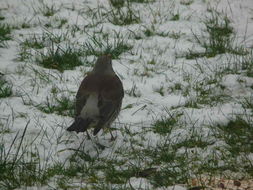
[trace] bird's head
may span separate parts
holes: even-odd
[[[99,57],[98,58],[93,69],[93,72],[100,74],[114,74],[114,72],[112,66],[112,62],[111,55],[109,54],[105,55],[103,55]]]

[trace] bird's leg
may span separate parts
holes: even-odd
[[[90,139],[91,141],[91,138],[87,130],[86,129],[86,133],[89,141]]]
[[[110,129],[109,131],[111,136],[111,140],[109,141],[113,141],[116,140],[116,137],[114,137]]]

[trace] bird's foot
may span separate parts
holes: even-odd
[[[110,131],[111,137],[110,142],[115,141],[117,137],[117,136],[114,137]]]

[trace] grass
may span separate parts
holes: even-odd
[[[24,29],[31,28],[31,26],[29,22],[25,21],[21,24],[21,28]]]
[[[251,121],[248,121],[238,116],[235,120],[231,120],[225,125],[216,125],[219,130],[217,134],[220,138],[224,139],[224,140],[227,144],[229,146],[228,149],[233,155],[237,155],[241,153],[249,153],[253,152],[253,143],[251,139],[253,132],[252,124]]]
[[[136,97],[141,97],[141,92],[139,91],[137,86],[135,86],[137,85],[133,83],[132,87],[130,88],[132,89],[126,90],[125,89],[125,93],[129,95],[129,96]]]
[[[28,48],[23,46],[20,46],[18,50],[18,53],[16,59],[18,61],[26,61],[28,60],[33,56],[31,52],[31,49]]]
[[[199,148],[203,149],[215,143],[213,142],[207,142],[203,139],[196,133],[193,133],[189,138],[173,146],[174,149],[185,148],[191,149],[192,148]]]
[[[30,38],[25,39],[25,41],[23,42],[21,42],[20,46],[28,48],[39,49],[43,49],[45,47],[44,43],[45,39],[43,36],[40,40],[36,35],[34,35]]]
[[[191,5],[194,1],[195,0],[184,0],[180,1],[180,4],[183,5],[187,6]]]
[[[61,18],[56,20],[58,24],[57,28],[60,29],[66,24],[68,23],[68,20],[65,18]]]
[[[12,39],[11,34],[11,28],[8,24],[4,24],[0,23],[0,47],[6,47],[6,41],[10,40]]]
[[[38,165],[36,161],[37,155],[28,154],[31,156],[29,161],[24,159],[25,152],[22,152],[21,146],[22,148],[24,138],[26,133],[29,122],[28,122],[24,129],[20,140],[18,140],[18,137],[19,133],[17,133],[11,144],[10,149],[6,151],[4,142],[1,142],[0,147],[0,167],[1,171],[0,178],[0,185],[1,189],[15,189],[23,185],[29,186],[33,185],[36,181],[37,177],[39,174],[37,167]],[[15,145],[16,143],[18,147],[14,155],[9,154],[13,148],[14,143]]]
[[[222,91],[216,94],[213,93],[213,88],[210,88],[206,89],[202,88],[200,89],[196,89],[198,90],[197,94],[197,98],[196,103],[200,105],[203,104],[211,106],[211,107],[216,106],[229,101],[231,99],[230,96],[222,92]]]
[[[176,184],[185,184],[187,181],[187,176],[182,172],[184,171],[178,171],[176,167],[172,168],[168,167],[163,167],[160,172],[157,172],[151,179],[151,184],[155,187],[165,187],[172,186]],[[181,159],[179,158],[174,158],[177,159]],[[179,177],[174,177],[177,176]]]
[[[209,142],[205,140],[195,132],[193,126],[192,135],[188,138],[175,144],[170,142],[169,138],[165,140],[165,143],[158,145],[153,151],[155,152],[145,150],[147,156],[150,156],[155,163],[166,163],[166,167],[162,168],[165,169],[156,173],[156,175],[151,178],[151,182],[158,186],[163,186],[172,185],[175,183],[187,183],[186,180],[190,178],[192,172],[198,175],[205,174],[213,176],[217,175],[217,173],[227,170],[234,172],[238,172],[238,170],[234,168],[237,164],[238,160],[229,159],[235,152],[238,153],[244,151],[244,153],[252,152],[250,144],[245,141],[251,139],[247,135],[251,134],[250,128],[248,123],[244,121],[246,120],[237,119],[236,120],[232,120],[225,126],[213,126],[213,129],[218,138],[212,142]],[[177,154],[177,150],[184,148],[187,152],[188,149],[193,150],[195,149],[204,151],[208,146],[213,146],[215,142],[221,138],[225,138],[225,142],[232,147],[232,152],[229,154],[221,154],[219,157],[219,148],[215,150],[213,156],[211,156],[206,160],[200,157],[201,151]],[[241,150],[237,150],[239,143],[241,147],[242,145]],[[219,165],[219,161],[224,162],[224,165]],[[250,166],[251,162],[248,162],[244,165]],[[203,163],[200,165],[196,163],[202,162]],[[249,171],[248,175],[252,175]],[[176,176],[180,176],[178,180]],[[235,131],[234,129],[235,125],[236,127]]]
[[[2,135],[3,137],[3,135],[11,132],[11,129],[7,126],[4,125],[4,123],[0,122],[0,135]],[[2,146],[0,142],[0,148]]]
[[[43,2],[45,1],[40,1],[40,8],[39,6],[38,11],[34,11],[37,12],[41,13],[43,16],[47,17],[50,17],[57,13],[59,10],[60,9],[56,8],[54,4],[50,5],[48,5],[45,3]]]
[[[244,71],[246,71],[246,76],[251,77],[253,77],[253,58],[252,60],[253,56],[253,52],[251,50],[248,55],[243,57],[244,58],[240,61],[238,62],[241,62],[241,69]]]
[[[248,109],[251,110],[252,114],[253,112],[253,97],[249,97],[245,98],[240,102],[243,108],[246,110]]]
[[[227,53],[231,53],[241,55],[246,55],[247,53],[244,48],[238,47],[234,47],[234,29],[232,28],[230,19],[225,15],[218,12],[214,10],[211,10],[211,16],[207,18],[204,22],[206,29],[205,31],[208,35],[208,37],[203,36],[201,37],[196,36],[198,35],[194,35],[197,42],[202,45],[201,46],[205,48],[205,52],[194,52],[190,50],[189,51],[189,52],[186,56],[187,59],[193,59],[203,57],[213,57],[217,55]],[[206,39],[208,40],[203,40]]]
[[[31,37],[25,39],[24,41],[20,43],[20,46],[23,47],[35,49],[43,49],[43,48],[48,46],[52,44],[58,44],[66,40],[66,34],[55,34],[48,32],[44,32],[40,35],[38,34],[34,34],[30,36]]]
[[[128,0],[125,7],[121,7],[119,6],[115,8],[112,6],[110,10],[106,13],[108,21],[115,25],[123,26],[125,25],[136,24],[140,22],[140,18],[139,11],[133,9],[132,5]]]
[[[173,21],[177,21],[181,18],[180,17],[179,13],[172,15],[172,18],[169,20]]]
[[[186,101],[184,106],[190,108],[200,108],[204,106],[215,107],[222,104],[230,102],[233,98],[232,98],[231,94],[227,93],[226,88],[222,83],[222,76],[226,73],[222,70],[216,72],[215,76],[209,76],[208,72],[210,71],[200,68],[196,67],[195,71],[199,72],[199,76],[201,76],[205,78],[200,80],[195,78],[192,82],[192,79],[188,79],[184,80],[189,84],[183,86],[179,83],[175,83],[175,85],[169,88],[172,92],[183,93],[181,94],[189,99]]]
[[[162,120],[157,120],[153,125],[153,129],[154,133],[157,133],[161,135],[166,135],[170,134],[175,126],[177,125],[178,119],[182,114],[180,113],[175,113],[173,114],[169,114],[169,117],[165,118],[160,119]]]
[[[148,29],[144,30],[144,32],[143,32],[145,36],[150,37],[150,36],[154,36],[155,34],[155,32],[151,29],[146,28]]]
[[[56,47],[56,46],[60,46],[59,44],[64,41],[66,40],[66,34],[54,34],[50,32],[46,31],[41,34],[34,34],[19,43],[19,50],[17,58],[18,61],[28,61],[34,62],[33,57],[34,59],[34,52],[36,52],[42,55],[44,55],[43,52],[40,51],[43,49],[49,49],[49,51]],[[52,52],[51,52],[52,54],[54,53]]]
[[[104,34],[100,36],[93,34],[83,45],[79,45],[79,47],[74,47],[69,43],[67,43],[64,48],[60,43],[65,39],[64,35],[55,35],[51,33],[45,32],[41,36],[37,35],[34,35],[30,38],[20,43],[20,48],[18,56],[18,61],[24,61],[33,62],[34,54],[33,52],[36,52],[35,57],[35,62],[42,66],[46,68],[55,69],[59,70],[61,73],[65,70],[69,70],[73,69],[77,66],[84,65],[83,60],[88,56],[98,56],[106,54],[111,54],[113,59],[118,59],[122,53],[129,52],[132,48],[121,35],[120,33],[113,32],[116,37],[112,42],[108,34]],[[44,49],[46,51],[40,51],[40,49]],[[89,63],[85,65],[89,65]]]
[[[201,85],[197,85],[194,87],[197,92],[197,98],[196,102],[198,102],[198,104],[204,104],[212,106],[214,106],[218,104],[223,103],[229,100],[231,98],[229,98],[230,96],[224,93],[222,89],[219,89],[219,93],[216,92],[214,95],[214,89],[216,89],[211,86],[213,85],[209,85],[205,87]],[[219,88],[218,85],[217,87]]]
[[[177,82],[178,83],[176,83],[169,87],[169,92],[172,93],[176,93],[177,94],[179,92],[184,91],[182,90],[187,91],[187,89],[183,88],[182,84]],[[187,92],[182,92],[185,93]]]
[[[180,32],[171,32],[167,34],[170,38],[175,39],[179,39],[183,34]]]
[[[156,92],[160,94],[162,96],[164,96],[164,88],[165,87],[161,86],[158,88],[154,89],[154,92]]]
[[[12,85],[9,83],[4,79],[2,79],[4,78],[0,76],[0,98],[4,98],[9,97],[13,94],[12,89]]]
[[[152,165],[156,166],[155,169],[158,165],[159,169],[158,169],[149,176],[147,177],[150,181],[151,184],[155,187],[164,187],[171,186],[178,183],[182,184],[183,183],[185,184],[187,179],[187,175],[186,168],[187,158],[182,155],[177,154],[175,150],[172,148],[171,143],[170,141],[162,141],[161,139],[161,141],[157,146],[153,148],[149,147],[142,152],[148,160],[148,158],[152,160],[150,164],[152,163]]]
[[[59,45],[54,46],[56,47],[48,47],[47,49],[47,53],[39,53],[37,57],[36,58],[36,62],[40,65],[46,68],[52,69],[56,69],[62,72],[65,70],[71,70],[75,68],[77,66],[83,65],[83,63],[81,60],[82,52],[79,50],[74,48],[69,45],[68,44],[66,48],[64,48]]]
[[[31,152],[29,149],[29,146],[25,144],[25,140],[28,126],[30,125],[28,121],[21,135],[18,132],[15,136],[8,150],[7,150],[5,142],[1,141],[0,146],[0,167],[1,171],[0,176],[0,188],[4,190],[9,190],[16,189],[22,187],[37,186],[42,186],[48,184],[50,180],[50,178],[56,175],[60,175],[67,174],[65,167],[60,163],[56,163],[52,166],[48,167],[42,166],[40,162],[40,153],[37,151],[39,150]],[[10,154],[14,151],[14,146],[17,146],[18,148],[14,154]]]
[[[180,38],[183,34],[179,32],[166,32],[162,31],[162,32],[156,30],[155,25],[150,25],[152,26],[143,26],[144,28],[145,29],[141,32],[145,35],[144,36],[148,37],[157,36],[164,37],[168,37],[176,40]],[[136,40],[142,39],[143,37],[143,35],[139,34],[134,33],[136,32],[131,31],[131,32]]]
[[[156,36],[156,35],[159,36],[164,37],[168,37],[168,36],[173,38],[176,36],[171,36],[168,31],[167,33],[165,32],[160,32],[156,31],[155,26],[153,25],[150,27],[143,26],[145,27],[145,30],[143,30],[144,35],[147,37]],[[139,38],[138,37],[135,33],[135,37]],[[142,38],[140,37],[139,37],[140,39]]]
[[[231,46],[230,42],[231,38],[231,36],[233,33],[233,29],[230,25],[230,21],[231,22],[227,16],[225,15],[224,17],[220,18],[218,13],[214,12],[212,12],[211,18],[206,20],[205,23],[207,31],[207,32],[209,35],[209,41],[208,43],[204,45],[206,49],[207,52],[211,52],[209,53],[215,55],[224,53],[229,50]]]
[[[40,104],[36,105],[37,108],[43,112],[48,114],[53,113],[59,114],[60,115],[74,117],[74,107],[75,109],[74,101],[69,99],[68,97],[64,96],[60,97],[62,98],[57,98],[55,95],[53,99],[54,103],[51,102],[47,96],[47,98],[45,103]]]
[[[4,20],[5,18],[1,13],[0,11],[0,21]]]
[[[119,9],[123,7],[125,3],[125,1],[123,0],[109,0],[110,3],[114,8]]]
[[[130,45],[127,43],[125,38],[118,33],[115,32],[116,37],[112,40],[112,43],[108,34],[106,34],[102,36],[98,36],[94,35],[90,37],[90,38],[83,46],[83,50],[85,54],[85,55],[89,56],[90,55],[94,55],[98,57],[99,56],[105,54],[111,54],[112,58],[114,59],[118,59],[121,54],[124,53],[128,52],[132,49],[132,45]]]
[[[157,0],[129,0],[129,2],[134,3],[152,3],[156,1]]]
[[[177,184],[188,184],[188,180],[192,177],[196,175],[206,174],[214,176],[226,170],[237,173],[238,169],[232,169],[237,165],[237,160],[229,159],[231,154],[223,154],[217,158],[217,153],[205,158],[201,156],[202,152],[206,150],[209,146],[213,146],[214,142],[208,142],[195,132],[195,127],[192,126],[192,133],[189,138],[175,143],[170,140],[171,130],[177,128],[179,118],[183,114],[177,113],[154,123],[154,133],[161,135],[155,146],[146,145],[145,140],[141,141],[150,130],[141,130],[141,133],[132,133],[126,129],[121,129],[123,135],[129,134],[128,138],[131,136],[128,143],[118,149],[112,154],[106,157],[99,156],[104,150],[95,146],[98,156],[92,156],[82,148],[74,150],[68,160],[68,164],[57,162],[49,167],[38,169],[38,155],[35,153],[30,161],[25,163],[20,162],[22,159],[15,163],[14,168],[8,168],[8,162],[10,158],[4,157],[6,161],[2,167],[4,172],[0,174],[3,180],[0,184],[5,189],[12,189],[17,188],[23,185],[28,186],[46,185],[53,177],[56,181],[56,187],[60,189],[74,189],[73,178],[85,180],[91,186],[97,189],[101,189],[109,187],[113,184],[119,188],[128,189],[127,185],[131,177],[140,177],[145,178],[155,187],[159,187],[163,188]],[[249,126],[239,119],[228,122],[228,125],[215,125],[211,127],[215,132],[216,141],[228,137],[229,141],[224,141],[229,143],[234,136],[237,143],[241,142],[249,148],[251,143],[246,142],[244,135],[250,135],[251,133]],[[251,171],[250,167],[246,167],[251,162],[247,162],[243,166],[249,175]],[[224,165],[219,165],[218,160],[224,161]],[[193,151],[196,147],[203,151]],[[177,151],[183,148],[185,152]],[[237,125],[244,126],[238,129]],[[181,135],[177,138],[184,138]],[[223,133],[228,134],[223,137]],[[219,149],[213,150],[219,152]],[[188,149],[192,151],[188,152]]]

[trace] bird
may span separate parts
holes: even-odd
[[[120,79],[116,74],[112,66],[112,58],[110,54],[99,56],[94,66],[92,71],[84,78],[77,92],[76,96],[75,115],[75,119],[71,126],[67,128],[67,131],[86,132],[89,138],[90,138],[89,134],[87,130],[94,127],[93,133],[94,137],[101,129],[109,128],[112,123],[117,117],[120,111],[124,94],[123,84]],[[112,138],[113,138],[111,131],[110,131]]]

